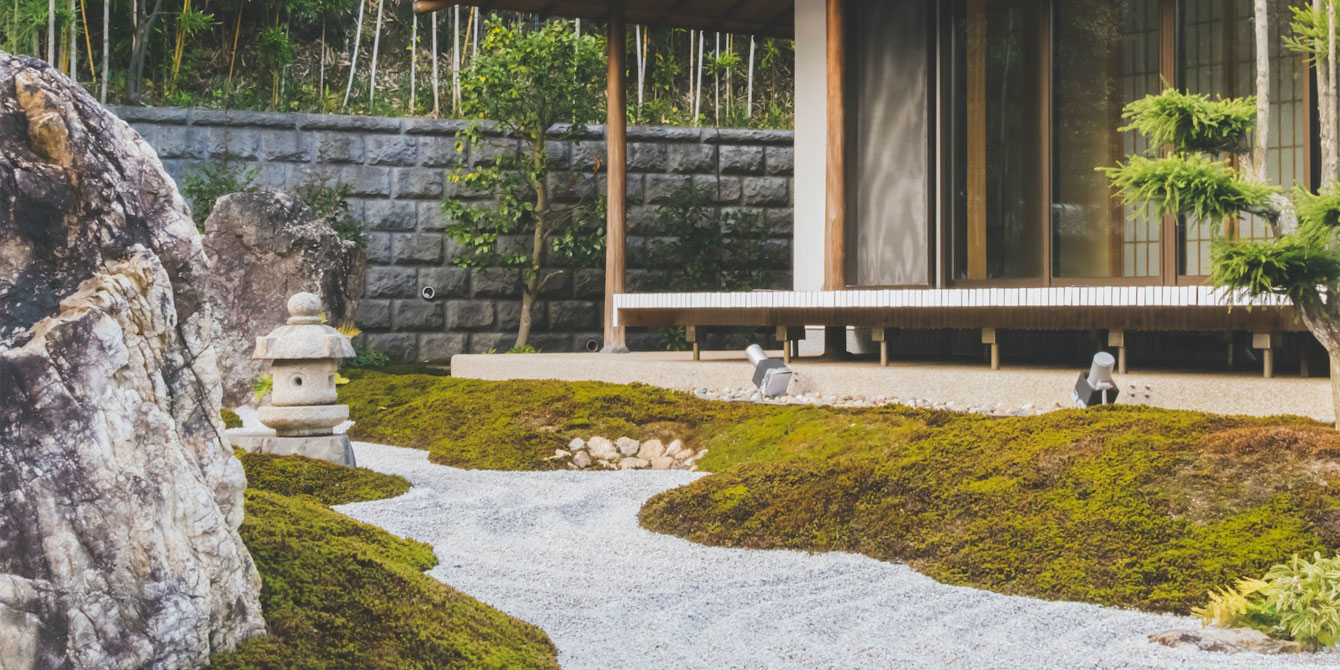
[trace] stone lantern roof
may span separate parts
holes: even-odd
[[[290,315],[286,325],[279,326],[265,336],[257,337],[253,358],[263,360],[336,359],[354,357],[355,353],[349,339],[335,329],[321,322],[322,306],[318,296],[305,292],[292,295],[287,304]]]

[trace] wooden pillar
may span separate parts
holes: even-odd
[[[966,76],[966,216],[967,279],[987,279],[987,250],[986,149],[987,115],[986,109],[987,85],[986,61],[987,57],[987,41],[985,0],[967,0],[967,25],[965,62]]]
[[[1117,348],[1118,352],[1117,359],[1117,373],[1125,375],[1127,371],[1127,357],[1123,330],[1110,330],[1108,333],[1108,346]]]
[[[790,364],[793,357],[798,354],[798,342],[805,338],[805,330],[803,326],[776,326],[775,338],[782,343],[783,359],[784,363]]]
[[[693,360],[697,361],[701,360],[701,351],[700,346],[705,334],[702,329],[694,326],[685,326],[685,332],[686,340],[691,343]]]
[[[607,249],[605,273],[604,336],[604,353],[627,353],[624,327],[615,325],[614,297],[625,291],[626,173],[626,78],[625,55],[626,36],[624,0],[610,0],[607,30],[607,56],[608,60],[606,137],[607,151]]]
[[[990,365],[992,370],[998,370],[1000,366],[1000,354],[996,331],[994,328],[983,328],[981,332],[982,337],[981,342],[990,346]]]
[[[845,274],[846,174],[846,108],[845,89],[846,77],[845,10],[846,0],[826,0],[826,91],[827,105],[826,172],[825,261],[824,290],[843,290],[846,286]]]
[[[881,367],[887,367],[889,362],[889,343],[899,335],[899,330],[895,328],[879,327],[872,330],[872,339],[880,344],[880,363]]]

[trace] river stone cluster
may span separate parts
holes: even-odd
[[[695,470],[698,461],[707,454],[708,450],[695,451],[676,438],[667,444],[659,439],[649,439],[641,442],[628,437],[620,437],[615,441],[598,435],[587,439],[575,438],[570,442],[567,449],[557,449],[552,459],[566,461],[569,469],[579,470],[588,469],[622,470],[639,469],[668,470]]]

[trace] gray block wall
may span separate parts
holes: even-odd
[[[244,169],[256,168],[258,185],[292,189],[316,179],[336,180],[351,185],[350,212],[367,227],[368,266],[359,324],[369,335],[370,346],[400,360],[440,360],[462,352],[506,351],[514,342],[521,297],[513,276],[464,269],[453,264],[457,251],[442,231],[447,224],[440,207],[443,198],[482,199],[448,180],[457,159],[455,138],[468,121],[118,106],[112,110],[136,128],[157,151],[170,175],[178,181],[196,164],[229,158]],[[671,241],[657,225],[656,206],[678,189],[692,182],[714,193],[718,207],[756,210],[769,223],[779,286],[790,286],[792,212],[793,132],[776,131],[633,126],[628,129],[628,286],[631,291],[657,290],[657,278],[674,271],[674,262],[662,252]],[[531,344],[544,351],[578,351],[601,337],[604,273],[600,267],[571,271],[551,282],[535,306]],[[582,139],[551,144],[556,170],[551,177],[555,200],[567,203],[605,190],[603,127],[593,125]],[[491,136],[483,146],[469,147],[465,160],[474,165],[501,153],[521,150],[515,139]],[[419,297],[422,286],[433,286],[437,297],[431,302]],[[655,339],[630,336],[631,346],[649,346]]]

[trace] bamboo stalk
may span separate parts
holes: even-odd
[[[411,115],[416,114],[416,81],[417,59],[417,13],[412,13],[412,22],[410,52],[410,93],[409,110]]]
[[[440,95],[438,33],[438,12],[433,12],[431,21],[432,23],[432,32],[431,47],[433,55],[433,69],[432,73],[433,89],[433,116],[436,117],[440,116]]]
[[[694,117],[693,122],[695,126],[699,124],[702,93],[702,84],[703,62],[705,43],[705,31],[699,31],[696,78],[696,89],[694,101]]]
[[[319,69],[319,75],[318,92],[321,100],[322,108],[324,111],[325,99],[324,75],[326,62],[326,26],[327,20],[324,12],[322,15],[322,22],[319,55],[320,62]]]
[[[109,53],[110,35],[109,31],[110,23],[110,0],[103,0],[103,19],[102,50],[102,73],[100,95],[100,102],[105,105],[107,101],[107,97],[109,78]]]
[[[96,81],[97,75],[93,57],[93,51],[91,41],[91,33],[87,28],[88,25],[86,7],[86,0],[79,0],[79,4],[81,19],[84,29],[83,33],[85,37],[86,45],[86,49],[90,70],[90,81]],[[73,45],[72,47],[72,55],[73,53]]]
[[[341,109],[347,108],[348,103],[352,88],[356,65],[358,51],[361,41],[361,36],[365,9],[366,5],[370,0],[360,0],[357,21],[355,37],[352,47],[351,60],[349,71],[348,81],[344,98]]]
[[[746,118],[752,118],[753,98],[754,67],[756,42],[755,37],[751,36],[748,63],[747,88],[747,101]]]
[[[369,111],[370,113],[375,100],[376,74],[378,58],[380,34],[383,23],[384,0],[378,0],[378,10],[374,33],[373,49],[371,57],[370,68]]]
[[[452,67],[452,79],[453,99],[452,106],[453,116],[458,113],[460,101],[460,81],[459,76],[461,60],[460,57],[460,6],[456,4],[453,8],[453,44]]]
[[[55,13],[56,11],[55,0],[48,0],[48,16],[46,54],[46,59],[49,64],[56,65],[56,45],[55,22]]]

